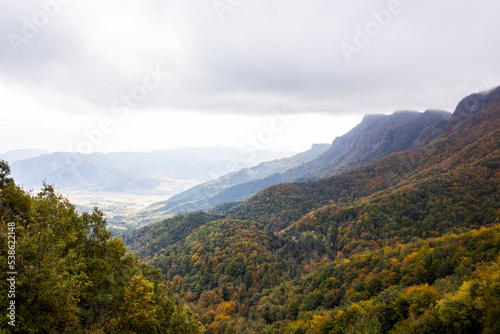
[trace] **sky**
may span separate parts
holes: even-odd
[[[471,93],[500,85],[500,46],[498,42],[500,2],[493,0],[421,1],[399,0],[184,0],[108,0],[104,1],[86,0],[0,0],[0,152],[25,148],[80,152],[143,151],[189,146],[227,145],[249,148],[275,150],[304,150],[314,143],[329,143],[355,126],[365,114],[379,113],[388,114],[398,110],[454,109],[460,99]]]

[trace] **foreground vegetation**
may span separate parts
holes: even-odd
[[[159,271],[139,262],[135,256],[126,253],[122,240],[110,237],[103,214],[96,209],[91,213],[78,214],[73,205],[55,193],[51,186],[46,185],[40,193],[34,195],[19,188],[9,176],[9,167],[4,161],[0,161],[0,263],[3,270],[0,275],[0,304],[2,311],[15,302],[15,318],[6,317],[5,310],[0,320],[1,332],[29,333],[203,333],[203,328],[196,316],[173,292],[171,284],[162,282]],[[16,272],[14,296],[7,293],[12,290],[6,268]],[[15,263],[9,257],[8,246],[15,235]]]

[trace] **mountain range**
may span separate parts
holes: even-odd
[[[281,152],[240,150],[235,148],[223,146],[215,146],[203,148],[182,148],[170,150],[159,150],[148,152],[124,152],[83,154],[67,152],[58,152],[15,161],[11,164],[12,174],[15,180],[27,188],[40,188],[42,179],[49,184],[56,184],[61,191],[100,192],[151,194],[162,194],[171,195],[179,192],[190,186],[213,179],[237,169],[257,164],[261,162],[293,155],[289,152]]]
[[[153,204],[156,212],[164,212],[170,214],[179,214],[199,210],[206,211],[215,206],[224,203],[238,202],[247,199],[261,190],[269,186],[287,182],[312,180],[340,173],[345,170],[361,166],[383,156],[406,150],[435,138],[448,123],[451,117],[451,112],[433,110],[429,110],[422,113],[411,111],[404,111],[396,112],[391,115],[366,115],[360,124],[344,135],[335,139],[329,148],[325,150],[326,146],[315,146],[309,151],[301,155],[286,160],[286,164],[281,162],[265,163],[256,167],[239,171],[191,188],[172,197],[166,201]],[[320,153],[315,158],[310,157],[316,153]]]
[[[400,112],[387,116],[367,116],[359,126],[357,136],[336,138],[338,149],[297,156],[311,159],[281,173],[303,168],[302,179],[273,185],[238,203],[223,203],[207,211],[188,212],[112,238],[104,213],[96,208],[91,212],[81,212],[47,183],[39,193],[27,192],[10,178],[10,164],[0,159],[0,241],[9,252],[0,252],[0,261],[15,272],[0,272],[2,292],[16,293],[0,299],[1,307],[10,311],[0,322],[3,333],[15,323],[17,332],[50,333],[176,333],[349,334],[458,333],[491,334],[500,332],[500,92],[499,87],[491,91],[473,94],[460,101],[452,115],[440,111]],[[333,153],[321,163],[313,161],[329,152]],[[271,164],[272,168],[289,163],[285,160]]]
[[[48,151],[39,149],[17,149],[19,150],[7,151],[9,152],[0,153],[0,159],[8,162],[11,164],[17,161],[22,160],[33,158],[49,153]]]
[[[173,196],[167,200],[153,204],[151,209],[145,210],[137,215],[147,217],[154,213],[160,213],[166,215],[178,214],[198,210],[207,210],[212,207],[214,198],[234,186],[240,184],[245,184],[250,181],[263,178],[272,174],[288,170],[294,167],[314,159],[330,147],[328,144],[314,144],[310,150],[295,155],[290,157],[263,162],[255,166],[244,168],[222,176],[216,179],[205,182]],[[230,200],[238,200],[235,197]],[[223,202],[217,202],[214,204],[219,204]]]
[[[498,287],[500,270],[500,87],[489,92],[472,94],[460,102],[452,115],[441,111],[399,112],[389,116],[368,116],[351,133],[335,140],[330,149],[315,159],[281,174],[294,175],[294,181],[272,185],[239,203],[221,204],[206,212],[189,212],[122,235],[129,249],[141,259],[161,270],[163,277],[199,316],[207,331],[214,333],[497,333],[500,329],[500,295]]]

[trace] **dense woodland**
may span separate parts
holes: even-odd
[[[320,154],[322,145],[314,145],[311,150],[286,159],[265,163],[250,169],[245,169],[195,187],[176,195],[162,203],[156,203],[164,205],[156,210],[178,214],[200,210],[207,210],[217,205],[246,200],[265,188],[270,186],[287,182],[314,180],[365,165],[381,157],[397,152],[405,151],[414,147],[418,144],[428,142],[435,138],[448,123],[451,113],[443,111],[433,111],[429,110],[423,113],[412,111],[404,111],[396,112],[390,115],[368,115],[364,117],[361,123],[342,136],[336,138],[331,145]]]
[[[495,99],[463,120],[452,119],[436,139],[407,151],[386,156],[365,166],[323,179],[301,183],[287,183],[267,188],[245,202],[217,206],[208,213],[194,212],[150,226],[124,237],[125,242],[141,258],[161,270],[164,279],[172,282],[174,289],[200,317],[209,333],[500,333],[500,144],[500,97]]]
[[[110,238],[103,215],[98,211],[80,214],[48,185],[38,195],[21,190],[8,176],[9,167],[2,161],[0,172],[0,192],[1,262],[7,268],[7,239],[10,223],[16,223],[17,257],[16,331],[20,333],[266,333],[281,334],[330,333],[347,334],[370,333],[500,333],[500,90],[496,90],[482,107],[467,111],[467,115],[456,113],[436,138],[406,151],[385,156],[362,167],[314,181],[276,185],[265,189],[244,202],[220,205],[207,212],[193,212],[171,218],[116,238]],[[2,273],[2,291],[8,291],[7,274]],[[8,302],[6,293],[1,293],[0,304],[5,309]],[[7,317],[0,320],[1,330],[8,331]],[[131,252],[126,254],[124,242]]]
[[[204,333],[197,316],[173,293],[171,284],[163,282],[158,270],[139,262],[136,256],[128,253],[121,239],[110,237],[103,214],[97,209],[90,213],[78,214],[74,206],[55,192],[52,186],[47,186],[37,194],[28,193],[17,186],[9,176],[9,167],[4,161],[0,161],[0,261],[2,269],[0,283],[0,309],[6,310],[11,300],[16,302],[15,326],[10,325],[4,311],[0,320],[0,333],[197,333]],[[15,269],[16,273],[15,298],[8,298],[9,285],[7,271],[9,231],[14,233],[16,249]]]

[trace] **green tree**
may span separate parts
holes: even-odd
[[[9,176],[10,169],[7,163],[0,161],[0,264],[7,269],[7,262],[15,260],[10,271],[16,271],[15,298],[16,308],[16,326],[13,328],[7,324],[8,317],[0,317],[0,332],[13,331],[19,333],[201,333],[203,329],[195,314],[185,307],[182,302],[161,280],[159,271],[139,262],[135,256],[127,254],[122,240],[110,237],[103,213],[96,209],[90,213],[79,214],[72,204],[54,191],[53,186],[47,185],[36,195],[22,190]],[[5,270],[0,275],[0,308],[6,309],[10,302],[6,292],[10,289]],[[15,258],[8,246],[13,243],[15,235]]]

